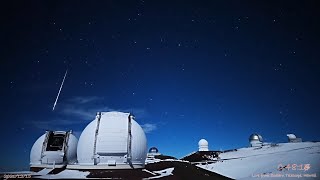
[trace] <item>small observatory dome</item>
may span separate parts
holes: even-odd
[[[204,139],[201,139],[198,143],[199,147],[199,151],[209,151],[208,146],[208,141]]]
[[[152,147],[149,149],[149,153],[158,153],[159,152],[157,148],[156,147]]]
[[[297,138],[295,134],[287,134],[287,136],[289,140],[292,139],[296,139]]]
[[[83,131],[79,139],[77,151],[78,164],[74,169],[120,169],[143,168],[144,166],[147,154],[147,140],[144,132],[140,125],[134,120],[134,116],[129,113],[115,112],[102,112],[97,114],[96,118],[90,123],[87,126]]]
[[[287,134],[288,139],[288,143],[289,142],[293,143],[302,142],[302,139],[301,138],[297,138],[295,134]]]
[[[59,166],[63,166],[69,163],[72,163],[76,161],[76,152],[78,139],[72,134],[72,131],[48,131],[40,137],[39,137],[32,147],[30,154],[30,170],[34,169],[43,168],[54,166],[58,168]]]
[[[160,151],[155,147],[151,147],[148,152],[147,154],[147,158],[145,162],[147,164],[149,163],[158,161],[160,159],[157,159],[154,157],[159,156],[162,154],[158,152]]]
[[[249,138],[249,142],[251,147],[253,147],[262,146],[263,140],[262,136],[256,133],[252,134],[251,134]]]

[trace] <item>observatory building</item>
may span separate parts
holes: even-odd
[[[30,154],[30,170],[35,171],[40,170],[44,168],[61,168],[65,166],[70,163],[74,163],[76,160],[76,152],[78,140],[72,133],[72,131],[48,131],[37,139],[32,148]]]
[[[193,152],[181,158],[181,160],[183,160],[191,162],[191,164],[194,164],[204,162],[209,162],[213,160],[214,158],[218,157],[218,155],[222,152],[220,151],[209,150],[208,145],[208,141],[204,139],[200,139],[198,143],[199,148],[198,151]]]
[[[201,139],[198,143],[199,147],[199,151],[209,151],[208,145],[208,141],[204,139]]]
[[[251,147],[259,147],[263,145],[263,139],[261,135],[254,133],[255,134],[251,134],[249,138],[249,142]]]
[[[158,148],[154,147],[151,147],[148,152],[147,155],[146,163],[155,162],[156,162],[156,158],[154,157],[156,157],[162,154],[160,153],[159,152]]]
[[[159,150],[155,147],[151,147],[148,152],[148,155],[154,155],[152,156],[156,155],[160,155]]]
[[[144,132],[140,125],[134,120],[134,116],[129,113],[115,112],[102,112],[97,114],[96,118],[90,123],[87,126],[83,131],[79,139],[77,150],[77,163],[67,166],[68,169],[127,169],[142,168],[144,167],[147,154],[147,140]]]
[[[288,140],[288,142],[293,143],[302,142],[302,139],[301,138],[297,138],[295,134],[287,134]]]

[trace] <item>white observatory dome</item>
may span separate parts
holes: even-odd
[[[287,138],[288,136],[289,140],[292,139],[296,139],[297,138],[295,134],[287,134]]]
[[[199,147],[199,151],[209,151],[208,146],[208,141],[204,139],[201,139],[198,143]]]
[[[52,165],[56,166],[62,165],[62,166],[76,161],[76,151],[78,139],[72,134],[72,131],[48,131],[40,137],[39,137],[32,147],[30,154],[30,169],[37,168],[44,168],[52,166]]]
[[[287,134],[288,140],[288,142],[295,143],[302,142],[302,139],[301,138],[297,138],[295,134]]]
[[[255,134],[251,134],[249,138],[249,142],[251,147],[253,147],[262,146],[263,144],[263,139],[261,135],[259,134],[253,133]]]
[[[96,118],[90,123],[87,126],[83,131],[79,139],[77,151],[78,165],[72,168],[79,169],[115,169],[138,168],[143,168],[147,154],[147,140],[144,132],[140,125],[135,121],[133,116],[129,113],[115,112],[103,112],[97,114]]]

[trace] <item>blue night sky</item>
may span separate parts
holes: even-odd
[[[69,2],[61,1],[23,1],[2,5],[1,40],[1,127],[0,170],[27,169],[29,162],[29,152],[36,139],[47,130],[73,130],[77,137],[87,124],[93,120],[97,111],[121,111],[134,113],[137,121],[145,129],[149,147],[155,146],[164,154],[171,155],[179,158],[198,149],[198,140],[205,137],[209,142],[209,149],[214,150],[237,148],[247,146],[249,134],[259,132],[267,142],[286,142],[286,133],[293,133],[305,140],[319,140],[320,86],[320,65],[319,61],[320,39],[319,12],[314,1],[157,1],[138,0],[134,1]],[[66,69],[68,73],[55,110],[51,111]]]

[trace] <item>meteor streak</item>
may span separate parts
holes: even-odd
[[[62,83],[58,92],[58,94],[54,103],[52,111],[54,111],[56,105],[61,91],[66,77],[68,70],[69,69],[67,69],[64,76]]]

